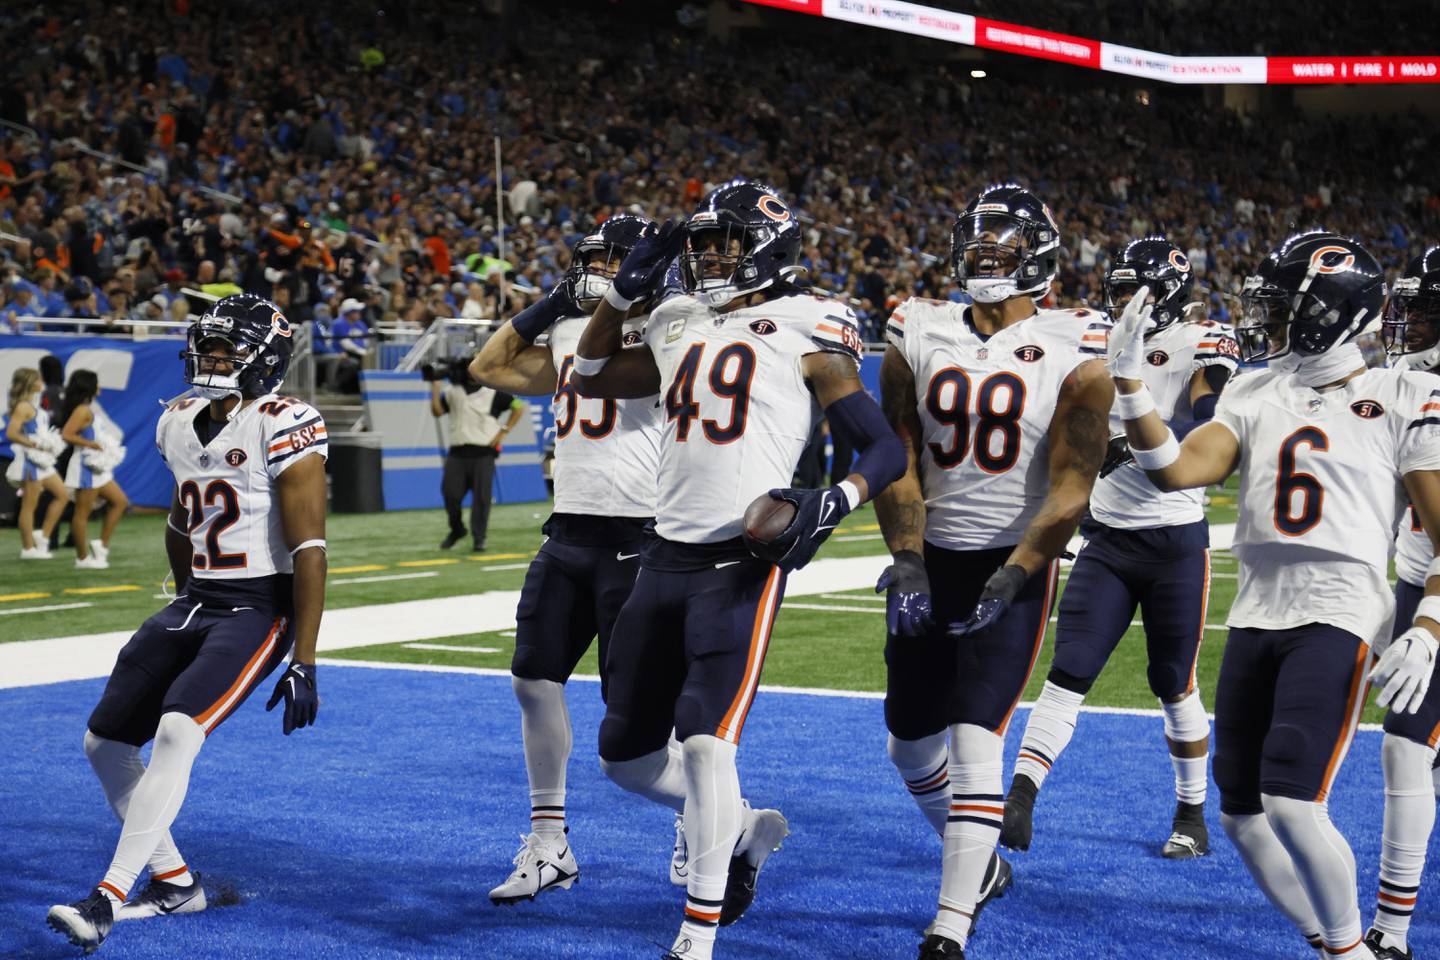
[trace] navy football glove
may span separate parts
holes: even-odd
[[[796,514],[786,529],[768,544],[751,543],[751,550],[755,555],[778,565],[787,573],[804,567],[814,556],[823,542],[850,511],[849,502],[843,490],[837,485],[823,490],[787,488],[770,490],[768,495],[775,499],[787,501],[795,505]]]
[[[646,227],[640,238],[621,264],[611,283],[616,295],[633,302],[651,297],[661,288],[670,264],[680,252],[687,236],[684,221],[669,221],[662,228],[652,224]]]
[[[933,625],[930,585],[921,554],[910,550],[902,550],[895,554],[891,565],[884,570],[876,584],[876,593],[886,593],[886,618],[887,630],[891,636],[917,637],[925,635]]]
[[[947,632],[950,637],[965,637],[984,631],[1000,619],[1023,587],[1028,577],[1024,568],[1016,564],[1008,564],[1003,566],[989,578],[973,611],[965,621],[951,624]]]
[[[283,719],[283,733],[288,736],[294,730],[315,724],[319,702],[316,687],[316,665],[299,663],[292,661],[276,685],[266,707],[267,712],[273,709],[283,697],[285,704]]]
[[[1128,438],[1123,434],[1110,439],[1108,445],[1105,459],[1099,473],[1099,477],[1103,478],[1123,466],[1134,462],[1134,458],[1129,446]]]

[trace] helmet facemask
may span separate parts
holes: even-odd
[[[244,393],[241,385],[254,359],[253,345],[242,339],[236,339],[226,333],[202,328],[192,328],[187,337],[187,349],[185,353],[185,378],[197,395],[209,400],[218,400],[233,396],[243,399]]]
[[[569,284],[573,300],[587,313],[594,311],[609,289],[616,274],[628,251],[620,246],[597,240],[586,240],[577,245],[574,260],[566,274],[565,281]]]
[[[952,234],[952,269],[955,279],[972,299],[981,303],[998,303],[1023,294],[1035,296],[1043,293],[1048,286],[1045,275],[1038,258],[1041,248],[1055,245],[1059,241],[1050,225],[1004,212],[979,210],[960,215]]]
[[[682,279],[688,293],[708,307],[719,307],[740,296],[755,292],[771,285],[775,277],[760,280],[761,273],[757,266],[757,257],[764,256],[764,249],[776,235],[776,231],[768,227],[748,225],[698,214],[688,225],[686,241],[681,260]]]
[[[1395,282],[1382,320],[1381,338],[1388,355],[1393,358],[1408,357],[1407,364],[1413,369],[1433,371],[1440,367],[1440,298],[1420,295],[1420,278],[1403,277]]]

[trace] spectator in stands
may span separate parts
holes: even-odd
[[[71,532],[77,556],[75,566],[79,569],[106,569],[112,535],[130,502],[114,477],[114,472],[125,457],[124,432],[108,417],[98,403],[100,389],[95,371],[76,370],[71,373],[64,398],[62,439],[73,448],[66,474],[66,486],[74,492],[74,510],[71,521]],[[98,499],[104,499],[107,509],[100,539],[88,540],[88,521]]]
[[[18,521],[22,545],[20,560],[51,559],[50,540],[68,500],[68,495],[55,466],[56,456],[64,447],[58,431],[51,428],[51,419],[42,406],[43,383],[38,370],[20,367],[13,375],[8,398],[6,436],[16,457],[5,477],[21,491]],[[49,493],[52,498],[45,512],[39,537],[35,537],[34,518],[42,491]]]
[[[332,383],[341,392],[359,393],[358,371],[363,368],[370,353],[370,329],[364,317],[366,305],[358,299],[347,299],[341,304],[339,316],[331,328],[331,340],[339,355],[332,374]]]
[[[485,550],[496,460],[504,439],[524,415],[524,401],[480,385],[469,376],[467,363],[459,360],[447,369],[426,371],[431,380],[431,411],[436,418],[449,414],[449,445],[442,477],[442,491],[450,529],[439,548],[450,549],[468,533],[462,519],[461,507],[467,492],[471,498],[470,529],[474,552]],[[503,424],[500,415],[508,416]]]

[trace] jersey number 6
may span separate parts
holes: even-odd
[[[1018,375],[1001,370],[982,381],[976,393],[974,459],[983,472],[997,474],[1010,470],[1018,460],[1021,444],[1020,420],[1025,403],[1025,385]],[[925,409],[936,423],[954,429],[948,443],[929,441],[927,445],[936,465],[948,470],[962,463],[970,450],[971,417],[970,406],[971,380],[962,369],[951,367],[937,372],[931,380],[925,398]]]
[[[1274,525],[1284,535],[1294,537],[1302,535],[1316,526],[1321,520],[1324,494],[1322,485],[1314,475],[1296,471],[1297,447],[1306,443],[1314,453],[1328,451],[1328,438],[1319,428],[1308,426],[1299,429],[1286,438],[1280,447],[1274,509]],[[1297,493],[1300,497],[1298,512],[1295,503]]]

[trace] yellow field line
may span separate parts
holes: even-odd
[[[848,531],[875,531],[880,530],[880,525],[877,523],[872,523],[870,524],[861,524],[848,526],[844,529]]]
[[[51,594],[47,592],[30,592],[5,595],[0,595],[0,602],[16,601],[49,598]]]
[[[378,564],[364,564],[360,565],[343,567],[335,567],[329,568],[328,573],[333,575],[354,573],[371,572],[388,569],[388,565]]]
[[[438,559],[407,561],[402,561],[396,564],[401,567],[423,567],[447,565],[457,564],[461,561],[457,559],[442,558]]]
[[[100,594],[137,591],[143,589],[137,585],[113,585],[108,586],[81,588],[66,588],[64,592],[70,594],[80,594],[84,595],[93,594]]]
[[[466,559],[477,562],[485,562],[497,560],[518,559],[527,559],[532,555],[527,553],[495,553],[491,554],[487,554],[471,555]]]

